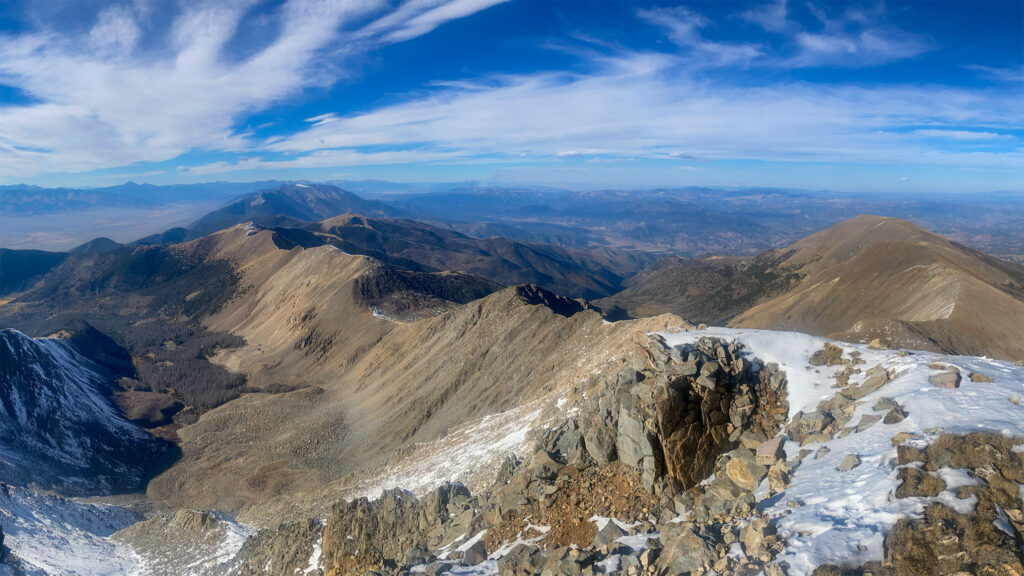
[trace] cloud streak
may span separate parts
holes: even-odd
[[[191,150],[245,151],[252,144],[233,129],[240,119],[298,94],[308,87],[334,83],[340,72],[317,60],[325,55],[351,60],[373,48],[423,35],[445,22],[493,5],[497,0],[406,0],[395,12],[387,13],[388,1],[330,2],[319,0],[288,0],[277,13],[279,33],[251,56],[233,63],[225,52],[254,2],[246,0],[230,3],[186,3],[170,27],[170,53],[139,54],[142,11],[116,5],[101,10],[85,39],[89,50],[82,52],[80,38],[66,38],[45,30],[18,36],[0,36],[0,83],[17,86],[37,101],[30,104],[0,107],[0,166],[7,175],[30,176],[55,170],[75,172],[171,159]]]

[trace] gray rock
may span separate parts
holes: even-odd
[[[861,419],[856,426],[856,432],[862,432],[866,430],[875,424],[883,418],[880,416],[869,414],[864,414]]]
[[[852,454],[847,454],[843,459],[838,467],[839,471],[843,472],[851,470],[859,466],[862,463],[858,455]]]
[[[886,414],[883,420],[885,424],[895,424],[904,420],[907,415],[902,406],[895,406]]]
[[[865,381],[859,385],[846,388],[841,392],[842,396],[855,401],[880,388],[889,381],[889,374],[881,365],[877,365],[867,370]]]
[[[609,521],[597,534],[593,542],[593,548],[600,548],[604,546],[611,546],[617,539],[627,535],[627,533],[623,530],[613,521]]]
[[[488,552],[484,543],[483,540],[479,540],[476,542],[463,552],[463,561],[469,565],[476,565],[481,563],[487,559]]]
[[[713,547],[705,540],[688,524],[669,524],[662,530],[662,539],[664,547],[656,563],[661,574],[685,574],[701,570],[705,565],[717,560],[718,556]]]
[[[783,458],[785,454],[783,440],[780,436],[757,445],[756,454],[756,463],[760,465],[770,466],[778,460]]]
[[[929,378],[929,382],[935,386],[948,389],[955,389],[960,387],[961,376],[958,370],[950,370],[931,375]]]

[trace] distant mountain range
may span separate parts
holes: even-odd
[[[24,185],[0,187],[7,231],[0,232],[0,241],[8,247],[43,248],[55,245],[68,246],[68,235],[86,241],[101,231],[122,241],[130,241],[127,230],[147,230],[143,224],[112,226],[100,216],[99,210],[121,210],[116,217],[131,218],[124,210],[136,210],[135,216],[153,222],[147,232],[136,234],[150,244],[194,238],[240,221],[256,220],[261,224],[289,225],[288,217],[311,222],[349,212],[366,216],[411,218],[481,238],[499,236],[519,241],[585,248],[599,246],[694,257],[710,254],[729,256],[751,255],[787,245],[841,221],[866,213],[906,219],[972,248],[1007,258],[1024,258],[1024,234],[1018,224],[1024,217],[1024,203],[1021,191],[958,195],[864,194],[765,188],[669,188],[626,190],[575,191],[552,188],[494,187],[472,183],[414,184],[373,181],[340,181],[326,184],[266,182],[158,186],[131,183],[100,189],[50,189]],[[330,191],[329,195],[307,205],[282,191],[303,186]],[[190,237],[181,228],[161,232],[159,221],[175,227],[210,210],[218,203],[222,205],[202,220],[182,227],[192,229]],[[259,194],[277,188],[278,192],[261,200]],[[206,207],[201,212],[188,211],[190,205]],[[91,215],[86,221],[73,218],[78,213]]]
[[[101,208],[120,207],[149,208],[169,204],[176,204],[219,199],[224,200],[274,186],[279,183],[272,181],[264,181],[244,183],[226,182],[216,182],[196,184],[164,185],[140,184],[129,181],[124,184],[97,188],[51,188],[22,184],[0,186],[0,197],[4,198],[0,211],[7,216],[48,214]]]

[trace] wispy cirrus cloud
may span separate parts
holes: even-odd
[[[643,9],[638,11],[639,18],[653,25],[663,28],[669,38],[678,45],[693,51],[693,56],[704,65],[715,66],[725,66],[748,62],[763,55],[762,47],[754,44],[719,42],[706,39],[700,30],[711,25],[711,21],[702,15],[682,6]]]
[[[817,67],[826,66],[859,67],[874,66],[915,57],[933,49],[932,43],[925,37],[886,24],[885,4],[878,3],[868,11],[850,4],[837,15],[831,17],[825,9],[814,4],[808,4],[807,8],[813,15],[818,24],[813,28],[790,17],[787,0],[777,0],[740,13],[741,18],[757,25],[769,32],[790,37],[792,41],[792,51],[789,55],[778,54],[766,64],[787,67]]]
[[[276,156],[272,163],[259,166],[298,167],[309,165],[308,155],[343,154],[346,160],[380,160],[359,150],[391,149],[406,162],[435,160],[471,162],[483,155],[493,159],[530,159],[556,162],[595,156],[692,160],[751,159],[781,161],[946,164],[1009,166],[1024,160],[1020,151],[1011,149],[1017,138],[982,129],[994,126],[1010,129],[1024,129],[1020,106],[1011,95],[936,86],[872,88],[849,86],[816,86],[798,82],[761,87],[738,87],[689,77],[686,57],[646,53],[635,53],[599,61],[591,74],[544,73],[497,77],[473,83],[452,83],[425,97],[355,115],[319,117],[301,132],[257,146]],[[998,139],[1010,150],[943,150],[927,144],[935,138],[968,143]],[[218,165],[217,170],[252,169],[257,164]]]
[[[243,151],[252,144],[233,128],[242,117],[293,97],[311,86],[329,84],[337,80],[339,66],[373,48],[423,35],[444,22],[490,6],[503,0],[407,0],[394,11],[388,1],[332,2],[317,0],[288,0],[274,14],[279,32],[246,59],[233,60],[226,50],[255,1],[243,0],[232,2],[184,3],[170,26],[165,51],[139,51],[148,4],[114,4],[97,12],[95,23],[83,38],[63,36],[46,27],[18,35],[0,34],[0,83],[17,87],[36,101],[0,108],[0,166],[3,172],[24,177],[59,169],[74,172],[169,159],[195,149]],[[324,55],[329,53],[332,67],[321,65]]]

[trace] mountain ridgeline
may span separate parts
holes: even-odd
[[[1024,443],[1019,366],[1001,360],[942,355],[949,352],[1014,360],[1024,356],[1024,270],[893,217],[859,216],[790,244],[752,256],[683,257],[597,245],[555,245],[467,235],[449,224],[408,219],[408,213],[328,186],[295,184],[252,193],[196,223],[130,245],[99,238],[64,254],[4,254],[9,277],[0,305],[0,428],[0,519],[17,569],[69,575],[68,558],[39,552],[64,546],[69,557],[104,558],[102,571],[165,574],[347,574],[456,573],[478,576],[574,573],[831,575],[845,572],[823,564],[840,560],[880,575],[879,556],[899,570],[942,563],[913,553],[956,544],[956,570],[1015,574],[1024,526],[1024,461],[1013,447]],[[40,488],[68,495],[136,493],[112,505],[38,498]],[[963,418],[998,433],[953,431]],[[730,324],[731,328],[698,329],[694,323]],[[806,527],[828,525],[828,537]]]

